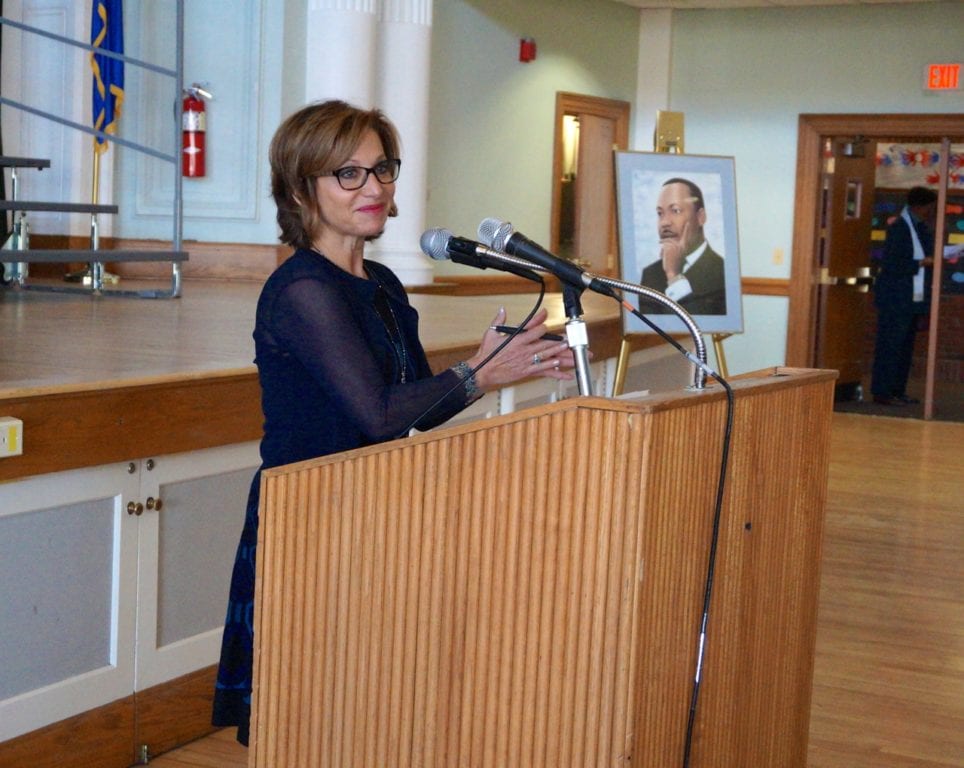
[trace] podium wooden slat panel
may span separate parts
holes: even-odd
[[[726,404],[721,390],[648,398],[634,403],[582,398],[264,473],[258,575],[256,677],[250,764],[254,766],[517,766],[678,765],[681,758],[694,669]],[[736,382],[737,412],[692,766],[804,766],[822,518],[833,379],[828,372],[801,372]]]

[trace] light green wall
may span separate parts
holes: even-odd
[[[735,156],[742,274],[786,279],[790,273],[798,116],[803,113],[964,113],[964,90],[936,95],[922,91],[924,65],[931,62],[963,60],[964,2],[941,2],[906,5],[880,5],[673,12],[670,109],[685,112],[686,153]],[[745,333],[726,341],[725,348],[731,373],[783,363],[786,331],[786,300],[744,299]],[[786,254],[782,264],[774,264],[775,248]]]
[[[585,0],[436,0],[434,7],[430,99],[427,227],[445,227],[458,234],[474,238],[480,220],[492,216],[512,221],[516,228],[537,240],[548,243],[551,202],[552,153],[556,91],[568,91],[633,102],[635,94],[638,29],[638,11],[622,4]],[[527,64],[518,62],[519,39],[532,36],[537,42],[537,60]],[[449,262],[438,262],[437,273],[465,270]]]
[[[964,108],[964,91],[934,95],[922,91],[923,69],[927,62],[961,60],[964,55],[964,2],[790,9],[751,9],[721,12],[681,12],[674,14],[671,92],[671,108],[686,113],[686,150],[690,153],[735,155],[743,273],[771,277],[789,276],[789,261],[780,266],[772,264],[772,251],[777,246],[790,253],[798,118],[801,113],[961,112]]]

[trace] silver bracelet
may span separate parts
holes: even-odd
[[[472,402],[483,395],[478,385],[472,368],[465,361],[461,361],[451,367],[464,383],[467,401]]]

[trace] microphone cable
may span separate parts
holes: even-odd
[[[723,377],[685,349],[680,343],[624,299],[619,299],[620,305],[648,325],[692,362],[719,383],[725,391],[727,399],[726,415],[723,442],[713,515],[711,538],[707,561],[706,576],[703,593],[702,611],[698,639],[696,666],[694,675],[685,735],[682,768],[689,768],[706,646],[708,622],[714,581],[723,502],[725,492],[735,407],[735,400],[732,388]]]

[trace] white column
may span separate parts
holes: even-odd
[[[380,21],[376,95],[377,103],[398,128],[401,137],[403,163],[396,193],[399,216],[389,222],[384,235],[371,245],[371,256],[391,267],[405,285],[429,285],[433,279],[432,261],[421,253],[419,239],[424,229],[427,198],[428,93],[431,43],[432,0],[383,0]]]
[[[406,285],[430,284],[433,278],[432,261],[420,252],[419,241],[425,222],[427,177],[428,96],[432,0],[308,0],[306,19],[305,103],[337,97],[362,108],[378,106],[397,127],[401,136],[403,164],[396,194],[399,216],[389,221],[385,234],[368,248],[369,255],[391,267]]]
[[[306,18],[305,103],[335,98],[341,99],[359,107],[368,108],[375,105],[375,81],[377,46],[377,0],[309,0]]]

